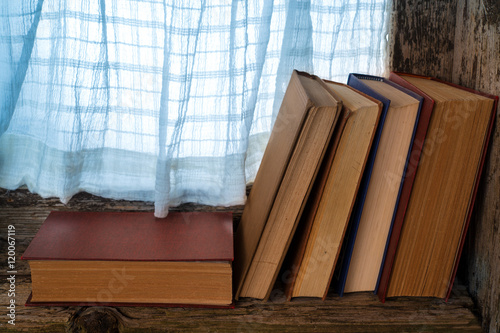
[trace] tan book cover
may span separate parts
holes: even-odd
[[[30,267],[32,293],[26,305],[65,306],[193,306],[232,307],[233,220],[231,212],[171,212],[166,219],[157,219],[152,212],[79,212],[55,211],[50,213],[21,258],[28,261]]]
[[[402,227],[389,281],[386,297],[397,296],[422,296],[446,298],[450,290],[471,212],[475,194],[494,113],[495,100],[473,91],[433,79],[405,75],[404,79],[431,97],[435,103],[416,176]]]
[[[325,90],[320,79],[305,73],[295,71],[292,76],[261,164],[242,216],[236,235],[235,243],[237,248],[235,260],[236,284],[236,297],[267,298],[274,283],[309,193],[330,139],[341,108],[341,103]],[[289,154],[289,159],[284,157]]]
[[[326,81],[328,88],[342,101],[344,109],[349,115],[341,136],[332,162],[328,172],[326,181],[315,212],[310,214],[305,218],[312,218],[311,227],[308,237],[301,239],[305,244],[303,253],[298,253],[299,258],[295,262],[296,277],[288,288],[292,290],[287,292],[289,298],[302,296],[313,297],[326,297],[340,249],[340,245],[351,214],[371,146],[374,137],[381,112],[381,103],[346,85],[334,82]]]

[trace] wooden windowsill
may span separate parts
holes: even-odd
[[[0,190],[0,228],[4,237],[10,224],[16,227],[16,317],[15,326],[8,325],[5,317],[2,327],[16,331],[23,329],[33,331],[76,332],[83,328],[90,332],[94,326],[117,327],[120,332],[132,332],[140,330],[207,331],[259,332],[272,330],[285,331],[358,332],[402,332],[407,331],[430,332],[466,331],[482,332],[480,320],[475,314],[474,304],[463,284],[456,283],[449,301],[429,298],[403,298],[391,299],[384,303],[379,302],[377,297],[370,292],[349,294],[341,298],[332,293],[323,301],[311,298],[297,299],[285,303],[281,286],[277,284],[269,302],[245,299],[236,302],[234,309],[135,307],[110,308],[106,307],[25,307],[24,303],[28,297],[31,287],[29,265],[19,259],[42,223],[51,210],[135,211],[153,211],[153,203],[109,200],[82,193],[77,195],[65,206],[56,199],[43,199],[22,189],[15,191]],[[243,207],[218,208],[195,205],[183,205],[177,210],[230,210],[234,212],[236,225],[240,217]],[[0,297],[0,303],[6,306],[9,299],[4,291]],[[6,262],[7,253],[2,253],[2,262]],[[5,282],[7,272],[3,270],[2,275]]]

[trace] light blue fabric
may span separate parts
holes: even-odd
[[[386,0],[344,1],[248,1],[80,0],[18,0],[0,2],[0,187],[13,190],[23,185],[44,197],[59,197],[64,203],[80,191],[117,199],[154,201],[156,216],[166,216],[170,207],[186,202],[214,205],[244,204],[246,184],[255,177],[270,132],[293,69],[310,72],[325,78],[345,82],[349,71],[381,75],[385,70],[386,22]]]

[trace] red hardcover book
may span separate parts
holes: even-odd
[[[231,213],[219,212],[171,212],[166,219],[158,219],[150,212],[51,212],[21,258],[29,261],[32,277],[32,294],[26,305],[93,305],[198,306],[232,307],[232,299],[233,222]]]
[[[433,99],[418,91],[415,84],[423,79],[437,82],[464,91],[463,95],[470,93],[491,99],[488,109],[452,109],[441,107],[438,115],[434,116],[437,107],[435,103],[424,145],[422,157],[416,172],[415,184],[407,205],[403,207],[397,230],[393,230],[381,279],[378,294],[382,301],[389,296],[414,294],[401,285],[401,274],[414,278],[415,266],[422,273],[422,263],[436,255],[434,252],[430,257],[416,249],[409,253],[406,242],[415,242],[413,246],[418,246],[419,242],[427,247],[436,244],[436,240],[445,238],[446,242],[439,242],[446,251],[456,254],[447,257],[452,259],[448,270],[446,262],[435,261],[446,274],[446,278],[436,285],[424,280],[408,281],[403,283],[416,286],[415,290],[423,296],[432,296],[449,298],[456,273],[477,192],[498,103],[498,97],[483,93],[434,78],[402,73],[392,73],[390,79],[424,96],[428,105]],[[443,164],[453,169],[461,185],[461,192],[443,192],[446,188],[446,179],[453,176],[453,171],[443,168]],[[449,211],[432,224],[432,229],[436,226],[437,235],[421,228],[422,223],[429,218],[428,213],[433,211],[439,214],[443,211]],[[449,218],[449,213],[461,211],[456,218],[455,236],[452,236],[452,229],[440,227],[441,222]],[[472,134],[463,135],[466,130],[476,133],[478,150],[464,151],[458,140],[465,140],[463,145],[468,145],[473,138]],[[422,200],[425,187],[436,189],[427,194],[438,198]],[[437,271],[426,266],[427,278],[438,275]],[[428,94],[435,93],[429,85],[421,81],[420,85],[427,87]],[[463,161],[458,154],[465,154]],[[444,175],[436,178],[436,174],[442,173]],[[455,172],[464,169],[464,174]],[[435,182],[440,187],[429,185]],[[449,142],[453,146],[445,146]],[[452,159],[446,160],[446,156]],[[469,172],[465,172],[467,166]]]

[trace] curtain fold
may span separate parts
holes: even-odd
[[[0,14],[0,187],[12,190],[24,185],[44,197],[58,197],[65,203],[76,193],[83,191],[109,198],[150,201],[155,201],[155,215],[165,217],[170,207],[186,202],[214,205],[232,205],[245,203],[245,187],[255,176],[273,124],[293,69],[307,71],[328,79],[344,82],[349,71],[380,75],[385,71],[386,23],[386,0],[347,1],[236,1],[101,0],[97,1],[25,0],[1,2]]]

